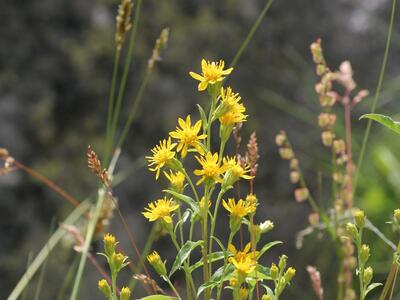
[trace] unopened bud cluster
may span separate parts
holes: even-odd
[[[285,288],[291,281],[295,275],[296,271],[294,268],[290,267],[286,269],[288,257],[286,255],[282,255],[280,258],[278,265],[277,265],[273,263],[270,268],[270,271],[271,277],[275,284],[275,288],[274,293],[275,297],[278,298]],[[261,299],[265,299],[264,297]]]
[[[116,282],[118,273],[126,266],[129,265],[127,261],[128,257],[116,251],[116,247],[118,243],[114,235],[108,234],[105,234],[103,239],[104,247],[104,253],[99,253],[106,258],[110,269],[112,282]],[[103,279],[98,282],[98,288],[104,295],[108,299],[130,300],[131,292],[127,286],[122,288],[118,298],[117,294],[117,290],[116,286],[112,285],[110,286],[109,282],[105,279]]]
[[[285,131],[282,130],[276,135],[275,140],[276,144],[278,147],[279,153],[282,159],[289,161],[290,171],[290,180],[292,184],[296,184],[300,185],[294,190],[294,197],[297,202],[302,202],[308,199],[309,195],[309,190],[304,184],[304,183],[301,179],[301,173],[298,160],[296,157],[289,140]]]

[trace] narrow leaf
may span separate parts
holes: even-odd
[[[362,119],[370,119],[375,121],[383,125],[389,129],[397,133],[398,134],[400,134],[400,122],[395,121],[391,118],[387,116],[380,114],[364,114],[364,115],[359,118]]]
[[[214,252],[208,255],[207,257],[207,261],[210,262],[214,262],[223,259],[225,256],[224,252],[220,251],[221,252]],[[204,262],[202,258],[200,260],[191,266],[190,265],[189,272],[193,272],[196,269],[202,266],[203,266],[203,262]]]
[[[270,242],[263,246],[263,247],[260,251],[257,258],[259,258],[266,252],[271,248],[276,245],[281,244],[283,243],[280,241],[272,241],[274,242]]]
[[[176,258],[171,269],[169,276],[170,277],[180,268],[183,263],[189,256],[192,250],[204,243],[203,242],[202,240],[196,242],[188,241],[185,243],[178,253]]]
[[[171,190],[170,190],[167,189],[162,191],[172,195],[173,196],[189,205],[193,211],[197,212],[198,211],[198,207],[194,199],[186,195],[181,194]]]
[[[381,283],[373,283],[369,285],[365,292],[365,296],[371,291],[377,287],[384,285]]]

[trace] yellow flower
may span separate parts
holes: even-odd
[[[164,263],[161,259],[157,251],[154,251],[146,257],[148,261],[153,267],[159,275],[166,275],[167,273],[166,268]]]
[[[103,239],[104,245],[104,247],[106,255],[110,257],[115,251],[115,247],[117,243],[116,240],[115,236],[112,235],[112,234],[106,233],[108,234],[105,234]]]
[[[172,223],[171,212],[172,212],[179,208],[179,205],[174,203],[172,199],[167,199],[165,196],[163,199],[159,199],[151,203],[150,203],[148,208],[145,208],[145,211],[141,213],[151,222],[155,221],[159,219],[163,219],[168,224]]]
[[[168,173],[164,171],[164,174],[165,176],[169,181],[172,187],[176,190],[180,192],[184,189],[183,188],[185,180],[185,175],[181,172],[180,171],[173,173],[175,172],[170,171],[169,175]]]
[[[218,162],[218,153],[214,153],[208,152],[205,157],[198,157],[196,156],[197,161],[199,162],[202,167],[201,171],[200,169],[194,171],[194,174],[198,176],[202,176],[202,178],[201,179],[197,181],[197,185],[201,184],[203,181],[207,180],[211,180],[222,183],[221,174],[226,170],[224,166],[220,166],[222,165]]]
[[[170,160],[174,158],[175,154],[173,150],[176,145],[176,143],[171,143],[171,138],[168,138],[168,140],[164,140],[159,143],[159,145],[155,146],[151,151],[153,154],[153,156],[146,156],[146,160],[147,159],[149,163],[149,167],[154,166],[153,168],[149,168],[150,171],[152,171],[156,172],[156,179],[158,179],[161,168]]]
[[[233,254],[233,256],[237,261],[248,258],[252,260],[255,264],[256,263],[259,252],[257,251],[253,251],[249,252],[251,248],[251,243],[248,243],[242,251],[238,251],[233,244],[229,244],[228,246],[228,250]]]
[[[224,199],[223,201],[223,205],[226,210],[229,211],[231,216],[233,217],[242,218],[247,215],[256,211],[256,205],[252,204],[247,203],[241,199],[236,203],[234,199],[235,198],[229,198],[228,202],[227,203]]]
[[[131,292],[129,288],[128,287],[124,287],[121,289],[120,296],[120,300],[129,300],[131,296]]]
[[[245,277],[249,274],[255,270],[256,266],[255,262],[251,259],[248,257],[243,257],[238,260],[237,261],[235,257],[230,257],[229,260],[235,268],[235,271],[239,274],[237,275]]]
[[[246,110],[246,109],[242,103],[233,103],[232,108],[227,112],[221,116],[219,118],[221,124],[227,126],[232,126],[237,123],[241,123],[246,121],[247,115],[243,114]]]
[[[203,91],[207,89],[208,84],[214,84],[221,81],[228,75],[232,72],[233,68],[231,68],[224,70],[225,63],[222,59],[218,62],[210,62],[203,59],[201,63],[202,71],[201,75],[193,72],[189,72],[190,76],[195,79],[199,81],[198,90]]]
[[[110,298],[112,293],[111,288],[107,281],[108,280],[103,279],[98,282],[98,289],[108,298]]]
[[[232,175],[235,179],[235,181],[240,178],[246,179],[248,180],[253,178],[253,176],[247,175],[246,175],[250,170],[248,166],[246,165],[244,169],[241,165],[240,165],[235,157],[229,158],[231,157],[227,157],[223,159],[223,164],[228,172],[230,171]]]
[[[177,151],[182,151],[181,154],[183,158],[187,155],[188,147],[190,146],[196,149],[199,153],[203,155],[204,151],[200,140],[204,139],[208,136],[205,134],[198,135],[202,124],[201,120],[197,121],[192,127],[191,123],[191,119],[189,114],[185,121],[179,117],[178,122],[181,128],[177,126],[175,131],[170,132],[169,135],[173,138],[180,140],[177,147]]]
[[[249,293],[249,292],[248,288],[244,287],[240,287],[239,292],[240,299],[244,300],[248,299]]]
[[[231,110],[234,106],[236,104],[241,100],[239,93],[234,93],[231,87],[229,87],[226,89],[225,90],[222,86],[221,91],[221,103],[227,110]]]

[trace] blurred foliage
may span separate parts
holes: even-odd
[[[298,271],[294,283],[285,296],[289,299],[310,299],[312,292],[304,266],[309,264],[319,266],[328,296],[332,289],[330,283],[336,281],[332,268],[333,253],[326,237],[315,234],[306,238],[305,247],[299,250],[295,248],[295,234],[307,226],[308,208],[294,203],[286,164],[280,161],[272,138],[282,127],[287,130],[299,155],[309,181],[317,189],[317,174],[321,171],[324,183],[328,174],[326,166],[330,157],[319,141],[319,130],[315,126],[319,108],[314,90],[315,78],[308,45],[318,37],[322,38],[326,56],[334,68],[344,59],[351,60],[359,86],[374,91],[383,52],[390,7],[390,0],[368,0],[310,1],[292,0],[275,2],[237,66],[237,70],[230,82],[241,94],[252,118],[241,131],[245,142],[252,131],[257,131],[261,153],[260,167],[255,190],[262,202],[260,215],[273,220],[277,226],[270,238],[284,240],[284,245],[275,249],[273,255],[287,253]],[[93,193],[96,183],[85,166],[85,151],[88,143],[101,150],[105,130],[106,104],[112,71],[114,20],[118,2],[109,0],[59,0],[23,1],[2,1],[0,8],[1,23],[0,32],[0,146],[8,148],[12,155],[54,180],[76,197],[81,199]],[[121,170],[129,171],[157,140],[175,126],[176,117],[191,113],[195,103],[206,101],[195,89],[196,83],[187,75],[190,70],[197,71],[201,58],[231,60],[264,4],[262,0],[203,0],[159,1],[144,1],[133,65],[129,76],[124,106],[130,102],[143,76],[145,65],[161,29],[167,25],[172,30],[169,45],[145,93],[139,117],[134,123],[120,161]],[[6,297],[24,271],[29,251],[36,253],[46,241],[52,216],[60,220],[72,209],[62,199],[23,173],[17,172],[0,178],[0,226],[3,236],[0,247],[0,299]],[[364,207],[368,216],[386,235],[391,236],[390,225],[385,224],[394,208],[398,207],[400,188],[399,137],[374,125],[356,198],[357,205]],[[142,168],[135,170],[116,190],[122,209],[129,218],[129,223],[141,246],[150,229],[138,212],[148,201],[156,197],[152,175]],[[400,47],[400,32],[395,30],[387,74],[382,95],[378,103],[378,113],[400,111],[396,104],[400,94],[399,81],[400,59],[396,54]],[[42,299],[55,299],[61,290],[61,285],[76,255],[61,247],[50,258]],[[378,277],[381,281],[391,259],[390,249],[371,233],[367,233]],[[366,122],[357,120],[361,114],[369,112],[370,97],[353,112],[355,155],[359,149]],[[88,265],[82,290],[82,299],[100,299],[95,283],[99,277],[94,268]],[[119,221],[114,219],[112,231],[123,236]],[[159,240],[157,247],[169,247],[173,253],[171,244]],[[323,197],[319,201],[329,201]]]

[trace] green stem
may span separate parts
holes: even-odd
[[[223,268],[221,279],[219,283],[218,282],[217,293],[217,300],[220,300],[223,283],[224,275],[228,260],[228,258],[227,251],[225,251],[224,263]],[[227,249],[232,242],[233,238],[235,234],[236,233],[231,232],[228,239],[228,245]]]
[[[112,145],[112,141],[110,141],[110,135],[112,118],[114,107],[115,88],[117,79],[118,70],[120,55],[120,51],[116,50],[115,49],[114,62],[112,78],[112,79],[109,97],[108,102],[107,121],[106,134],[105,157],[108,159],[111,149]]]
[[[213,217],[211,221],[210,237],[209,239],[210,251],[209,249],[210,254],[212,253],[213,249],[212,250],[213,242],[213,238],[212,238],[214,234],[216,222],[216,218],[218,213],[218,211],[223,194],[224,196],[225,190],[223,189],[222,188],[217,197],[217,198],[214,209]]]
[[[121,148],[125,140],[133,122],[136,116],[137,111],[143,97],[144,92],[149,80],[151,73],[150,69],[148,68],[142,81],[137,94],[132,103],[129,113],[128,118],[125,124],[117,144],[116,148]]]
[[[138,25],[140,16],[142,0],[137,0],[135,10],[135,14],[133,18],[133,24],[130,37],[129,45],[127,53],[120,84],[119,89],[118,95],[115,106],[115,110],[113,112],[112,120],[111,124],[110,137],[111,144],[113,144],[115,133],[117,126],[121,107],[122,99],[124,95],[126,84],[127,78],[132,60],[133,56],[133,50],[134,48]],[[108,156],[106,161],[108,163]]]
[[[168,284],[171,288],[179,300],[181,300],[182,299],[172,283],[169,278],[165,276],[165,278]]]
[[[371,107],[371,113],[375,113],[376,108],[378,99],[380,94],[384,78],[385,71],[386,69],[389,51],[390,46],[391,42],[392,32],[396,8],[396,0],[393,0],[392,3],[391,15],[389,24],[385,49],[384,56],[381,67],[378,81],[377,86]],[[360,155],[358,161],[358,166],[355,177],[354,184],[353,194],[355,194],[358,182],[360,172],[364,157],[364,155],[372,124],[372,120],[369,118],[367,125],[364,135],[360,152]]]
[[[196,293],[195,285],[194,284],[193,280],[189,271],[189,266],[187,262],[185,260],[184,264],[184,268],[186,284],[187,291],[188,295],[187,294],[187,299],[191,299],[190,287],[191,288],[192,288],[194,293]],[[180,247],[173,232],[169,232],[171,239],[177,251],[178,252],[179,252],[181,248]]]
[[[190,177],[187,173],[185,169],[183,168],[182,167],[181,171],[185,176],[190,185],[193,192],[195,196],[197,202],[201,201],[200,200],[196,189]]]
[[[79,289],[84,269],[86,264],[87,258],[87,254],[89,251],[89,249],[95,229],[97,222],[102,206],[104,198],[104,193],[105,193],[103,189],[99,189],[96,207],[93,214],[88,227],[88,230],[85,237],[85,243],[82,251],[79,265],[74,284],[70,300],[76,300],[78,297]]]
[[[239,59],[253,37],[256,31],[260,25],[262,21],[266,15],[273,1],[274,0],[268,0],[263,9],[255,22],[247,35],[245,39],[242,43],[239,49],[235,55],[230,66],[233,67],[235,66]]]
[[[117,273],[115,272],[111,272],[112,284],[112,296],[113,300],[118,300],[117,295],[117,284],[116,286]]]
[[[208,254],[208,212],[205,212],[202,217],[203,217],[202,222],[202,236],[204,243],[202,250],[203,260],[203,277],[204,283],[208,283],[210,274],[209,271],[209,266],[207,258]],[[209,200],[210,188],[208,188],[206,183],[204,196],[205,198],[205,204],[206,206]],[[205,300],[209,300],[210,298],[210,291],[211,290],[207,289],[204,292],[204,298]]]

